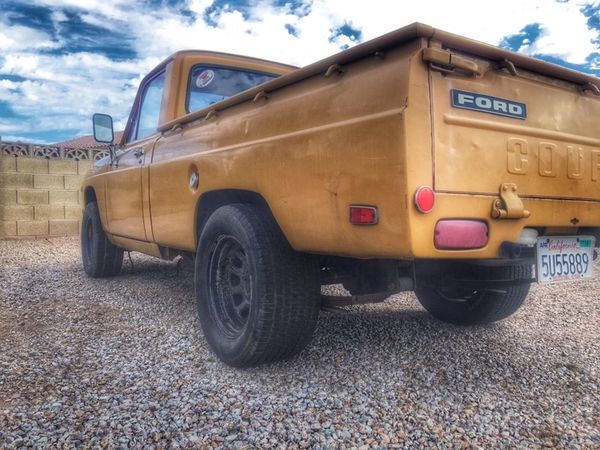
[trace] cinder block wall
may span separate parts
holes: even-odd
[[[84,175],[94,162],[88,160],[82,161],[59,159],[6,156],[0,156],[0,237],[23,236],[53,236],[78,235],[82,211],[82,196],[80,192],[80,185]]]

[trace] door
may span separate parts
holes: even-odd
[[[144,178],[143,167],[146,161],[146,155],[150,155],[155,144],[160,136],[157,130],[163,94],[164,72],[149,80],[143,88],[140,103],[134,112],[135,116],[131,124],[124,148],[118,152],[107,178],[107,219],[109,232],[113,234],[139,240],[147,241],[152,238],[146,234],[145,217],[149,217],[145,209],[147,205],[143,198],[143,188]]]

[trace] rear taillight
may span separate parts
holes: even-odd
[[[470,220],[449,219],[447,220],[441,220],[436,224],[434,234],[434,244],[437,249],[456,250],[475,249],[484,247],[488,241],[488,227],[485,222],[474,220]]]
[[[372,225],[377,224],[378,220],[378,215],[376,207],[369,206],[365,206],[351,205],[350,210],[349,219],[350,223],[358,225]]]
[[[429,213],[433,208],[435,204],[435,194],[432,188],[425,186],[421,186],[415,193],[414,199],[415,205],[418,211],[422,213]]]

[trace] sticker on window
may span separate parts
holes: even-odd
[[[204,71],[200,73],[196,79],[196,86],[199,88],[204,88],[210,84],[213,80],[215,76],[215,74],[213,70],[204,70]]]

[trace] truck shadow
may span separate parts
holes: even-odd
[[[350,307],[339,313],[321,312],[313,340],[301,354],[291,360],[243,371],[260,379],[260,373],[275,372],[291,376],[301,367],[310,367],[311,374],[325,380],[335,377],[331,374],[341,370],[351,376],[362,377],[371,375],[390,376],[400,380],[409,373],[411,378],[418,377],[423,383],[468,380],[475,383],[489,378],[481,368],[487,366],[502,367],[506,375],[517,381],[527,366],[551,367],[552,362],[538,359],[535,348],[549,343],[531,341],[530,336],[523,331],[526,327],[526,319],[518,313],[505,321],[486,326],[460,327],[438,321],[421,308],[412,293],[405,293],[393,297],[380,304]],[[178,268],[176,262],[169,262],[133,255],[133,267],[125,256],[123,274],[108,283],[127,285],[135,279],[143,284],[146,295],[140,296],[138,305],[148,302],[155,304],[146,305],[150,310],[169,303],[172,307],[160,310],[164,319],[167,314],[175,327],[187,328],[187,334],[202,345],[202,352],[207,351],[199,322],[196,316],[196,302],[193,290],[193,264],[185,259]],[[561,350],[560,343],[554,343],[556,355],[572,353],[572,349]],[[219,363],[220,370],[236,370]],[[504,385],[507,381],[499,378],[496,383]],[[528,348],[527,357],[523,358],[523,348]],[[566,359],[576,360],[578,355],[572,355]],[[128,300],[132,302],[139,300],[135,297]],[[380,367],[384,360],[386,369]]]
[[[350,311],[346,313],[321,313],[315,337],[315,345],[343,351],[351,344],[352,352],[367,355],[383,352],[390,357],[395,354],[404,357],[414,355],[421,359],[426,355],[440,354],[447,355],[471,354],[485,347],[489,349],[489,345],[504,347],[511,341],[506,339],[511,327],[511,323],[500,323],[481,326],[461,327],[444,323],[434,318],[411,299],[398,300],[392,299],[383,304],[365,307],[362,311]]]
[[[322,314],[312,344],[294,360],[287,363],[289,371],[298,366],[312,366],[314,377],[333,383],[340,378],[334,373],[342,371],[351,379],[368,380],[375,378],[382,387],[398,390],[403,382],[409,385],[428,385],[452,395],[459,391],[465,391],[481,384],[490,385],[503,392],[527,389],[532,371],[542,375],[572,361],[579,361],[580,355],[573,354],[573,349],[562,348],[559,343],[553,344],[556,360],[547,360],[548,351],[535,351],[536,346],[548,345],[542,342],[530,342],[519,330],[518,317],[491,325],[471,327],[459,327],[438,321],[414,303],[412,299],[402,301],[394,300],[388,305],[379,305],[366,311],[354,311],[347,314]]]

